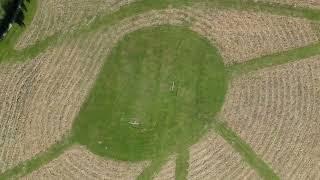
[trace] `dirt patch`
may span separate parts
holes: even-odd
[[[282,179],[320,179],[320,162],[319,158],[320,136],[320,125],[319,121],[320,111],[320,65],[319,56],[301,61],[264,69],[254,73],[235,78],[230,85],[223,111],[224,117],[230,127],[244,140],[245,140],[262,159],[268,163]]]
[[[44,179],[99,179],[112,180],[116,179],[123,180],[134,180],[143,170],[143,169],[149,165],[149,162],[130,163],[117,161],[101,158],[95,155],[88,151],[84,147],[78,146],[74,146],[66,151],[60,156],[49,163],[41,167],[41,168],[22,178],[23,180]]]

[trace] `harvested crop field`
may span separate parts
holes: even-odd
[[[42,40],[56,33],[64,33],[67,31],[71,31],[76,30],[77,26],[82,25],[89,25],[98,15],[110,13],[117,10],[122,6],[129,4],[135,0],[107,0],[109,1],[101,0],[46,0],[44,1],[39,1],[36,13],[30,25],[20,38],[16,46],[17,49],[21,49],[33,44],[37,41]]]
[[[2,106],[0,115],[1,129],[1,135],[3,142],[3,148],[0,149],[1,155],[1,159],[8,164],[7,168],[17,164],[18,162],[26,160],[43,151],[58,141],[71,129],[72,123],[84,100],[85,95],[94,81],[94,77],[99,65],[91,58],[92,61],[88,62],[86,56],[95,57],[84,49],[78,48],[71,43],[65,43],[59,47],[50,49],[29,62],[16,65],[2,65],[5,70],[3,74],[1,72],[1,104]],[[29,132],[30,128],[33,131]]]
[[[188,179],[192,180],[235,179],[320,179],[320,123],[319,119],[320,49],[320,12],[313,9],[292,7],[245,0],[217,0],[202,2],[191,0],[163,0],[159,1],[139,0],[84,0],[76,1],[56,0],[40,1],[33,0],[28,4],[31,14],[26,10],[26,27],[14,26],[0,43],[0,179],[118,179],[159,180]]]
[[[189,161],[188,178],[186,179],[195,180],[228,179],[260,179],[256,172],[241,160],[241,156],[239,156],[225,140],[214,132],[211,131],[203,137],[199,142],[190,147],[190,157]]]
[[[214,9],[201,9],[194,11],[194,15],[190,16],[196,19],[194,25],[193,30],[211,39],[218,47],[224,59],[225,64],[231,64],[242,63],[249,60],[263,56],[313,44],[319,40],[319,32],[316,30],[311,21],[305,20],[305,19],[261,13],[238,11],[218,11]]]
[[[83,147],[79,146],[73,146],[57,158],[52,161],[48,164],[35,171],[28,175],[22,178],[22,180],[47,179],[99,179],[110,180],[119,179],[134,180],[143,170],[150,163],[146,162],[132,163],[114,161],[112,160],[102,159],[95,155],[90,152]]]
[[[275,4],[281,4],[290,5],[296,7],[306,7],[318,9],[320,8],[320,1],[316,0],[258,0],[260,1],[269,2]]]
[[[236,131],[262,158],[270,164],[279,175],[285,179],[320,179],[320,174],[319,153],[320,143],[319,139],[320,133],[320,124],[318,119],[320,110],[319,97],[320,82],[319,75],[320,71],[319,56],[305,59],[298,62],[285,64],[280,66],[265,69],[236,78],[231,83],[223,111],[224,117],[230,127]]]

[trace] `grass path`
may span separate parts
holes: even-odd
[[[245,141],[244,141],[231,129],[223,122],[218,120],[216,120],[212,125],[214,130],[221,136],[232,146],[234,150],[240,154],[243,160],[249,164],[252,168],[256,170],[260,177],[267,180],[276,180],[280,179],[277,174],[273,171],[271,167],[260,158]]]
[[[181,150],[180,150],[176,160],[176,168],[175,172],[176,176],[176,180],[183,180],[187,179],[189,163],[189,152],[188,147],[182,147]]]
[[[4,173],[0,174],[0,180],[13,179],[17,179],[26,175],[30,173],[44,165],[48,163],[59,156],[61,154],[68,148],[75,143],[74,142],[70,137],[72,136],[67,136],[60,142],[59,142],[51,147],[46,151],[42,153],[38,154],[38,155],[31,159],[21,163],[13,168],[6,171]]]
[[[151,165],[144,169],[144,170],[137,178],[137,180],[149,180],[153,178],[157,172],[159,172],[162,166],[163,165],[165,164],[167,159],[162,156],[158,157],[160,158],[154,159],[152,160]]]
[[[261,69],[274,66],[296,61],[314,56],[319,55],[320,53],[320,43],[316,43],[308,46],[290,50],[288,51],[278,53],[261,57],[253,59],[241,64],[236,64],[229,67],[227,69],[231,76],[236,76],[238,75],[247,73]]]

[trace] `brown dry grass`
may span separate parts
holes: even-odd
[[[8,69],[4,73],[0,73],[1,85],[1,94],[0,99],[2,99],[0,106],[0,135],[2,138],[2,147],[0,150],[0,160],[5,163],[0,170],[3,171],[16,165],[21,162],[31,158],[37,154],[44,151],[49,147],[61,139],[71,128],[73,121],[86,97],[93,83],[106,55],[108,46],[98,34],[91,34],[87,36],[80,37],[76,40],[64,39],[60,39],[56,47],[51,47],[43,53],[28,62],[16,65],[10,65],[1,64],[1,68]]]
[[[76,25],[83,24],[87,24],[91,22],[95,17],[102,13],[110,13],[117,10],[122,6],[130,3],[136,0],[70,0],[42,0],[38,2],[38,7],[36,13],[32,22],[30,25],[20,38],[16,46],[17,49],[21,49],[33,44],[38,40],[42,40],[49,36],[59,32],[65,32],[77,28]]]
[[[196,6],[191,8],[174,9],[145,13],[150,15],[147,19],[153,19],[162,23],[152,23],[152,25],[163,24],[163,21],[167,21],[170,24],[178,24],[187,23],[191,24],[191,29],[210,40],[213,45],[217,46],[224,59],[224,63],[227,65],[245,62],[251,59],[296,48],[306,46],[318,42],[318,31],[314,29],[313,22],[304,19],[282,16],[260,13],[238,11],[210,9],[204,8],[200,6]],[[143,24],[142,20],[135,24],[138,26],[132,28],[138,29],[140,24]],[[117,32],[118,33],[123,34],[122,30]],[[131,26],[129,20],[127,26]],[[140,17],[138,19],[145,19]]]
[[[258,154],[279,174],[282,179],[320,179],[320,124],[319,120],[320,114],[320,56],[311,58],[288,64],[264,69],[254,73],[235,78],[231,83],[223,110],[223,114],[224,118],[232,129],[253,148],[254,151]]]
[[[232,64],[244,62],[254,58],[287,50],[305,46],[310,44],[315,43],[319,40],[317,30],[313,30],[313,22],[303,19],[269,14],[243,11],[236,11],[232,10],[224,11],[212,9],[200,8],[198,9],[194,8],[194,17],[196,21],[193,27],[194,30],[212,40],[218,47],[225,60],[225,64]]]
[[[236,153],[232,147],[220,136],[216,134],[211,130],[207,135],[202,138],[199,142],[190,147],[190,153],[189,167],[188,171],[189,173],[187,179],[192,180],[201,180],[224,179],[237,179],[241,180],[246,179],[260,179],[256,172],[252,169],[242,160],[240,155]]]
[[[277,4],[281,3],[279,4],[286,4],[295,6],[306,7],[319,9],[320,7],[320,1],[318,0],[259,0],[257,1],[261,1],[268,2]]]
[[[187,23],[194,19],[193,29],[211,40],[217,45],[227,64],[232,64],[246,61],[246,60],[294,48],[305,46],[318,41],[317,31],[312,28],[312,22],[303,19],[260,13],[212,9],[204,8],[201,4],[190,8],[178,10],[173,8],[172,11],[179,11],[178,13],[183,15]],[[21,37],[15,48],[21,49],[42,39],[60,31],[67,32],[78,27],[74,25],[86,24],[90,23],[94,18],[102,13],[110,12],[114,11],[123,5],[133,2],[135,0],[108,1],[98,0],[94,3],[87,0],[76,1],[54,0],[40,1],[38,10],[31,24]]]
[[[74,146],[66,151],[60,156],[49,163],[41,167],[41,168],[22,178],[22,180],[29,180],[48,179],[52,180],[57,179],[73,179],[77,180],[81,179],[92,180],[96,179],[113,180],[134,180],[150,163],[146,161],[143,162],[133,163],[124,162],[111,160],[102,158],[95,155],[86,150],[84,147],[78,146]]]
[[[176,166],[176,157],[177,156],[174,155],[170,156],[166,164],[161,167],[161,169],[158,174],[154,177],[154,180],[175,180],[176,178],[175,172]]]

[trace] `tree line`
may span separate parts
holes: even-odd
[[[27,12],[26,2],[30,3],[30,0],[8,0],[1,4],[1,8],[2,8],[4,12],[4,16],[0,19],[0,40],[2,40],[10,29],[13,23],[14,24],[15,23],[22,27],[26,26],[25,25],[24,22],[25,16],[25,12]]]

